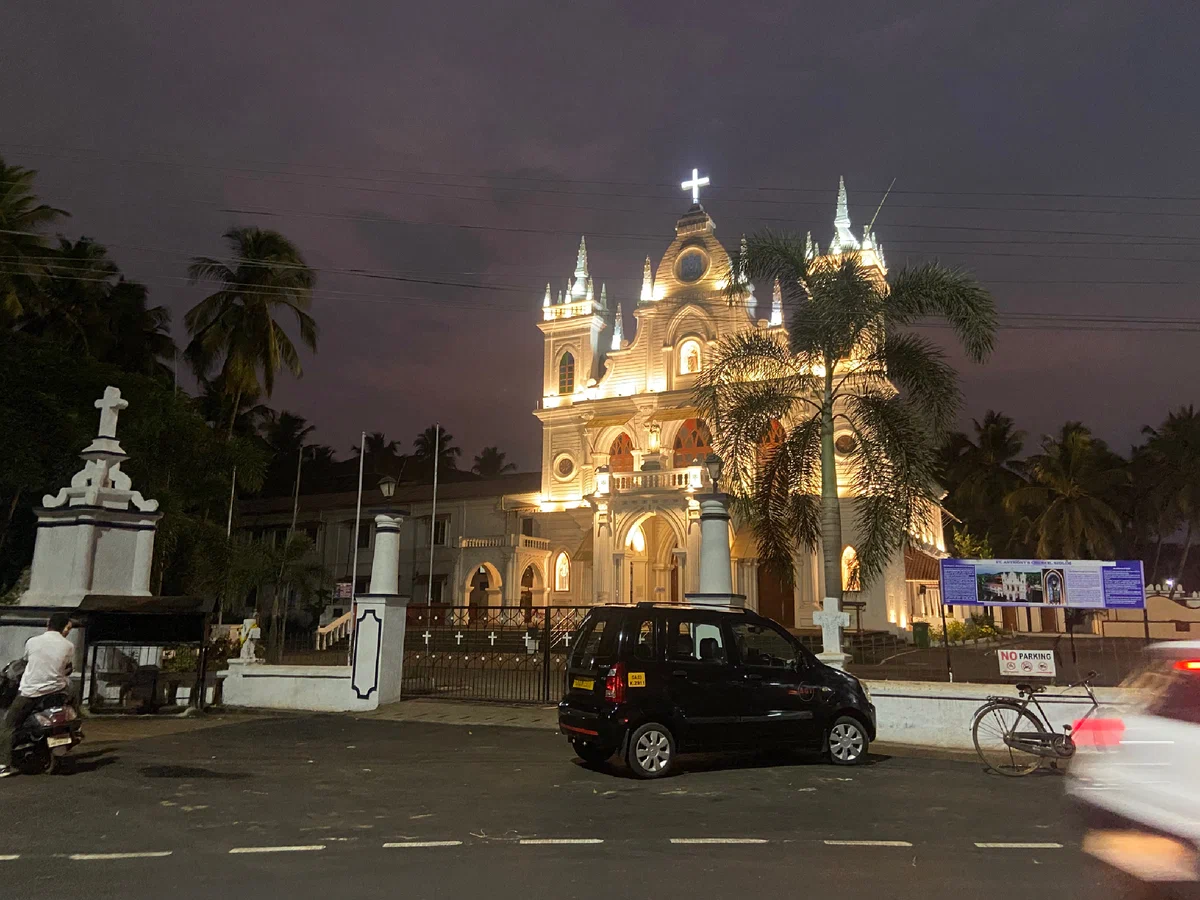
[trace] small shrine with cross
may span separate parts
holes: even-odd
[[[123,596],[150,596],[150,578],[156,527],[161,516],[157,501],[145,499],[121,468],[127,457],[117,438],[118,414],[128,406],[119,389],[110,385],[94,405],[101,412],[97,436],[80,454],[85,466],[55,495],[45,495],[37,512],[38,525],[29,588],[19,600],[21,606],[76,607],[88,595]]]

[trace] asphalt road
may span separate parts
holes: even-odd
[[[677,777],[653,782],[635,781],[618,768],[591,770],[576,762],[562,738],[542,731],[309,716],[247,721],[116,744],[84,743],[72,774],[0,780],[0,896],[27,898],[296,898],[418,897],[575,898],[733,896],[812,896],[922,898],[1077,896],[1098,900],[1125,895],[1114,876],[1080,852],[1081,830],[1064,803],[1057,775],[1016,780],[985,775],[976,764],[921,758],[878,757],[851,771],[807,759],[722,756],[695,757]]]

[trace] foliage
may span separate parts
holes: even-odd
[[[39,310],[43,296],[43,283],[46,276],[49,248],[41,232],[68,214],[40,202],[33,192],[33,183],[37,172],[20,167],[7,165],[0,157],[0,272],[0,324],[11,324]]]
[[[442,469],[457,469],[457,461],[462,452],[460,448],[454,444],[454,438],[445,428],[432,424],[419,434],[413,443],[415,460],[421,463],[432,464],[436,451],[438,466]]]
[[[1011,417],[989,409],[982,419],[972,420],[973,434],[952,431],[941,448],[942,482],[949,492],[945,502],[949,510],[958,518],[969,523],[973,531],[989,544],[1011,551],[1015,517],[1005,509],[1003,501],[1008,494],[1024,483],[1018,458],[1023,448],[1025,433],[1017,430]]]
[[[978,537],[970,531],[966,525],[959,527],[954,527],[952,534],[952,547],[955,556],[960,559],[989,559],[994,558],[994,552],[988,536]]]
[[[501,451],[495,446],[486,446],[475,456],[472,471],[484,477],[494,477],[515,471],[517,467],[515,463],[506,462],[506,453]]]
[[[966,632],[966,628],[963,622],[955,619],[947,619],[945,629],[935,627],[931,629],[931,639],[936,642],[945,646],[948,634],[950,644],[962,643]]]
[[[1010,512],[1023,515],[1018,527],[1039,558],[1050,559],[1111,558],[1121,521],[1110,498],[1128,482],[1128,473],[1122,460],[1079,422],[1067,422],[1057,436],[1046,436],[1042,442],[1042,452],[1031,457],[1024,463],[1030,481],[1012,491],[1005,500],[1005,508]]]
[[[842,512],[838,494],[839,468],[856,498],[853,505],[860,538],[856,549],[864,587],[878,576],[916,522],[923,520],[941,494],[935,482],[938,440],[952,421],[959,399],[956,375],[938,346],[906,329],[923,318],[936,315],[950,324],[972,360],[981,362],[991,350],[996,318],[991,296],[967,275],[932,264],[900,271],[889,286],[853,252],[836,257],[812,257],[802,239],[767,232],[750,237],[732,263],[726,296],[731,304],[745,303],[749,279],[779,282],[788,326],[787,339],[757,329],[722,340],[697,381],[696,403],[712,429],[715,448],[725,460],[727,484],[754,528],[761,556],[784,580],[792,578],[792,558],[796,549],[823,546],[826,593],[841,599]],[[778,425],[784,430],[782,443],[767,446],[762,440]],[[848,436],[841,462],[835,454],[835,436]]]
[[[232,396],[235,411],[243,393],[263,391],[268,397],[272,394],[276,374],[285,368],[298,378],[303,373],[297,349],[277,318],[283,312],[294,316],[302,342],[315,352],[317,343],[317,324],[309,312],[316,278],[297,248],[280,233],[253,227],[232,228],[224,233],[232,258],[229,263],[209,257],[194,257],[188,271],[191,281],[216,281],[221,287],[188,311],[184,320],[191,338],[185,354],[199,377],[206,377],[215,370],[219,371],[223,393]],[[235,424],[231,417],[228,429],[231,435]]]
[[[1200,523],[1200,416],[1190,405],[1169,413],[1160,429],[1144,428],[1148,440],[1138,459],[1149,486],[1145,494],[1153,518],[1158,548],[1166,533],[1182,524],[1186,526],[1183,551],[1175,575],[1176,582],[1181,584],[1191,547]]]

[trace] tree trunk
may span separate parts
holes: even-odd
[[[227,436],[227,440],[231,440],[232,438],[242,394],[241,387],[235,393],[234,398]]]
[[[843,536],[840,503],[838,495],[838,485],[834,438],[833,397],[833,365],[827,360],[824,391],[824,401],[821,412],[821,534],[825,585],[824,597],[836,599],[839,611],[843,597],[841,562]]]
[[[18,488],[15,492],[9,506],[5,522],[2,530],[0,530],[0,550],[2,550],[6,542],[11,525],[19,500],[21,489]]]
[[[1186,533],[1184,546],[1175,581],[1170,590],[1170,595],[1173,599],[1176,590],[1183,586],[1183,578],[1190,551],[1192,544],[1194,519],[1189,519]]]

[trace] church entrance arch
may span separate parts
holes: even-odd
[[[524,623],[528,625],[534,620],[533,610],[538,606],[545,605],[545,592],[540,571],[536,565],[530,564],[524,569],[521,579],[520,605]]]
[[[623,530],[621,571],[617,572],[618,580],[617,601],[623,603],[652,602],[679,602],[682,598],[679,591],[678,561],[676,551],[683,548],[675,526],[665,515],[649,512],[637,517]]]
[[[501,579],[498,571],[493,565],[485,562],[474,569],[467,581],[466,588],[468,610],[467,611],[468,622],[482,621],[486,620],[488,607],[498,606],[501,593]]]

